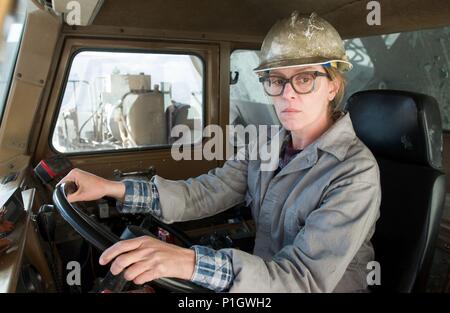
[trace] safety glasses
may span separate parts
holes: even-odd
[[[326,77],[330,79],[330,74],[317,71],[310,71],[308,72],[301,72],[296,74],[289,78],[285,78],[280,76],[274,75],[270,75],[262,76],[258,79],[262,84],[267,95],[272,96],[279,96],[283,94],[286,84],[290,83],[295,92],[299,94],[307,94],[312,92],[315,88],[316,77]]]

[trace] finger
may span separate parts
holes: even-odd
[[[135,263],[125,270],[124,274],[124,278],[128,281],[133,281],[135,278],[149,270],[153,268],[152,264],[154,264],[153,260],[146,259]]]
[[[104,253],[100,256],[99,263],[102,265],[108,264],[110,261],[116,257],[121,254],[129,251],[134,250],[140,247],[142,243],[142,237],[138,237],[140,238],[135,238],[127,240],[120,241],[115,244],[103,252]]]
[[[111,273],[115,275],[117,275],[121,272],[126,268],[133,264],[143,260],[147,255],[149,250],[145,249],[138,250],[140,249],[138,249],[118,256],[112,263],[110,269]]]
[[[136,285],[141,285],[147,282],[160,278],[154,270],[150,269],[136,277],[133,281]]]
[[[72,182],[77,186],[77,190],[79,187],[79,181],[80,175],[82,171],[77,168],[74,168],[64,177],[58,182],[57,186],[63,183]]]

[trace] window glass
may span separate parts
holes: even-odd
[[[59,152],[67,153],[131,149],[135,148],[168,146],[173,143],[194,143],[202,139],[204,102],[203,104],[203,61],[198,57],[193,55],[150,53],[83,51],[75,55],[70,69],[52,138],[52,145]],[[183,125],[189,129],[190,137],[186,136],[186,131],[179,139],[177,133],[172,133],[172,128],[178,125]]]
[[[237,83],[230,86],[230,125],[241,125],[245,126],[252,124],[257,126],[264,125],[277,125],[279,122],[274,109],[268,97],[265,93],[262,86],[258,80],[257,75],[252,71],[259,65],[259,51],[247,50],[235,50],[231,55],[231,61],[230,66],[232,74],[238,75]]]

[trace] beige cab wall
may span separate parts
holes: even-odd
[[[28,145],[30,135],[33,131],[33,123],[49,76],[62,24],[60,20],[46,12],[39,10],[33,10],[28,13],[23,38],[6,105],[0,129],[0,176],[4,176],[10,172],[20,169],[26,164],[29,156]]]

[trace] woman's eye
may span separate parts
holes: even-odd
[[[309,83],[311,80],[311,78],[307,76],[302,76],[304,77],[298,77],[296,80],[298,83],[303,84]]]
[[[283,84],[283,80],[279,79],[272,79],[271,82],[272,85],[279,86]]]

